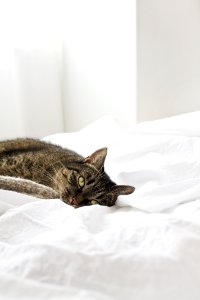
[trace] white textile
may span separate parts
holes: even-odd
[[[193,132],[200,133],[200,122],[194,122],[194,129],[192,134],[192,122],[200,117],[200,112],[176,117],[174,131],[168,132],[168,126],[175,118],[166,119],[163,128],[160,124],[156,133],[156,123],[141,124],[127,130],[121,128],[112,120],[106,117],[75,133],[51,136],[45,139],[61,144],[77,151],[83,155],[88,155],[95,150],[104,146],[108,146],[108,156],[106,160],[106,172],[119,184],[133,184],[137,189],[132,195],[120,197],[116,206],[110,208],[96,205],[75,209],[58,200],[41,200],[7,191],[0,191],[0,210],[2,214],[0,220],[0,299],[37,299],[124,300],[144,300],[148,299],[161,300],[195,300],[200,299],[200,161],[200,144],[198,135]],[[186,118],[190,123],[190,134],[183,134]]]

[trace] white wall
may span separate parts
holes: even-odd
[[[66,131],[77,130],[105,114],[111,114],[119,118],[122,123],[126,124],[130,122],[135,122],[136,116],[136,9],[135,0],[75,0],[66,2],[64,29],[64,49],[63,53],[64,63],[64,86],[63,95],[65,100],[64,104],[65,126]]]
[[[200,109],[200,0],[138,0],[138,121],[163,117]]]
[[[105,114],[111,114],[119,118],[123,124],[135,122],[136,116],[136,9],[135,0],[29,0],[9,0],[0,2],[0,108],[0,139],[22,136],[39,137],[60,132],[78,130]]]

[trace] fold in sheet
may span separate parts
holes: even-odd
[[[83,155],[87,156],[98,148],[104,147],[108,147],[108,154],[105,165],[106,171],[114,181],[119,184],[124,184],[133,185],[136,189],[134,193],[128,196],[120,196],[116,204],[120,206],[130,206],[150,212],[160,212],[173,207],[181,203],[200,199],[200,140],[198,136],[200,133],[200,126],[197,122],[200,118],[200,112],[193,113],[161,120],[139,124],[131,128],[125,129],[120,127],[114,119],[107,117],[101,119],[88,126],[79,132],[54,135],[46,138],[47,140],[72,149]],[[190,135],[188,136],[187,126],[186,121],[189,122]],[[172,129],[174,126],[174,133]],[[186,133],[184,137],[184,130]]]
[[[200,201],[185,204],[178,208],[172,214],[150,214],[136,210],[130,207],[112,207],[94,206],[75,209],[58,200],[42,201],[25,204],[4,214],[0,219],[0,297],[5,300],[12,299],[19,299],[34,300],[36,296],[39,300],[58,299],[76,299],[80,300],[91,299],[103,300],[107,299],[112,300],[134,299],[141,300],[153,299],[158,300],[162,299],[183,300],[191,299],[196,300],[200,297],[199,287],[200,269],[199,261],[200,235]]]
[[[200,125],[196,121],[198,113],[193,115],[176,117],[175,132],[166,132],[174,119],[165,120],[165,124],[158,126],[158,132],[154,121],[152,132],[150,124],[137,125],[133,128],[123,129],[112,119],[107,117],[96,122],[79,132],[51,136],[46,139],[72,149],[86,156],[95,150],[104,146],[108,146],[108,156],[106,160],[106,172],[119,184],[133,184],[137,189],[132,195],[120,197],[115,207],[105,207],[96,205],[75,209],[59,200],[43,200],[9,191],[0,191],[0,265],[0,298],[4,300],[18,299],[31,300],[62,300],[67,299],[90,300],[150,300],[178,300],[200,300],[200,294],[200,189],[200,142],[198,136],[183,134],[186,118],[190,123],[190,132],[200,132]]]

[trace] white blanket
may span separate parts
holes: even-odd
[[[0,283],[0,299],[80,299],[103,300],[132,299],[136,300],[157,299],[171,300],[200,299],[200,139],[200,112],[189,114],[163,120],[140,124],[126,130],[119,127],[113,119],[106,117],[90,125],[78,133],[58,134],[45,139],[73,149],[83,155],[88,155],[102,146],[108,146],[108,156],[106,162],[106,171],[117,183],[134,185],[137,189],[133,195],[120,197],[115,207],[108,208],[97,205],[75,209],[58,200],[41,200],[7,191],[0,191]]]

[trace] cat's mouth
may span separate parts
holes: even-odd
[[[84,206],[89,205],[87,200],[83,200],[81,201],[75,197],[69,197],[68,200],[68,204],[69,204],[75,208],[78,208]]]
[[[67,192],[63,193],[62,192],[61,199],[61,200],[67,204],[72,206],[75,207],[79,207],[80,205],[81,199],[79,199],[80,197],[69,195],[69,193],[65,193]]]
[[[88,206],[96,204],[97,204],[99,203],[95,200],[90,200],[92,201],[88,200],[83,200],[80,202],[77,201],[76,197],[70,197],[68,201],[69,201],[69,204],[75,208],[83,207],[84,206]]]

